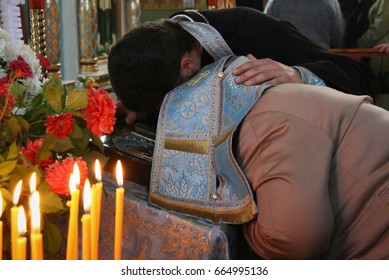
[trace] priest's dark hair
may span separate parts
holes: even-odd
[[[144,23],[126,33],[111,49],[108,58],[108,68],[109,76],[113,91],[126,108],[133,111],[141,113],[149,113],[156,110],[160,105],[165,95],[175,87],[179,85],[181,81],[180,70],[180,62],[181,58],[184,54],[193,50],[196,41],[193,36],[184,30],[179,23],[166,19],[149,22]]]

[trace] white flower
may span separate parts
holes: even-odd
[[[24,44],[22,41],[11,41],[9,34],[4,30],[0,27],[0,57],[7,62],[14,60],[21,56],[30,67],[34,77],[30,78],[21,79],[20,82],[25,86],[28,93],[33,95],[40,89],[42,85],[42,81],[40,79],[42,74],[39,60],[37,59],[36,54],[29,45]],[[4,69],[0,69],[0,79],[6,75]]]

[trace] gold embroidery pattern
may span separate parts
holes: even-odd
[[[194,78],[187,83],[191,86],[192,86],[196,84],[198,82],[203,78],[209,74],[210,72],[209,68],[208,70],[205,71],[199,74],[198,77]]]

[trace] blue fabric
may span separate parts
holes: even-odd
[[[241,85],[235,83],[231,70],[249,60],[245,57],[225,57],[218,61],[203,68],[194,78],[167,94],[161,107],[154,150],[150,189],[150,202],[164,208],[213,221],[238,224],[248,222],[255,217],[257,210],[248,181],[235,160],[231,148],[232,136],[238,125],[255,104],[267,87],[255,86],[249,87]],[[228,58],[233,62],[227,63]]]

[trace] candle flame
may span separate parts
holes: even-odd
[[[91,190],[90,183],[88,179],[86,179],[85,184],[83,191],[84,211],[87,213],[89,213],[91,204]]]
[[[74,193],[72,192],[76,191],[77,187],[76,186],[76,181],[75,176],[72,172],[72,174],[70,174],[69,183],[69,187],[70,193]]]
[[[38,192],[34,192],[31,196],[30,201],[31,219],[32,231],[35,232],[40,232],[41,219],[40,214],[40,197]]]
[[[2,205],[3,207],[2,198],[2,194],[0,190],[0,220],[2,216]]]
[[[76,162],[73,167],[73,172],[75,179],[74,177],[76,185],[77,186],[81,185],[80,184],[81,179],[80,178],[80,170],[78,165],[77,162]]]
[[[99,183],[102,179],[101,172],[101,169],[100,164],[98,159],[96,159],[95,164],[95,173],[96,179]]]
[[[17,205],[19,200],[20,195],[22,186],[22,180],[19,180],[19,181],[16,186],[14,191],[13,200],[13,205]]]
[[[120,160],[118,160],[116,168],[116,179],[119,186],[120,187],[124,186],[123,185],[123,174],[122,165]]]
[[[30,192],[33,193],[36,191],[36,172],[33,172],[31,177],[30,180]]]
[[[22,234],[26,232],[26,218],[25,214],[24,207],[20,206],[22,207],[19,207],[18,216],[18,230],[19,234]]]

